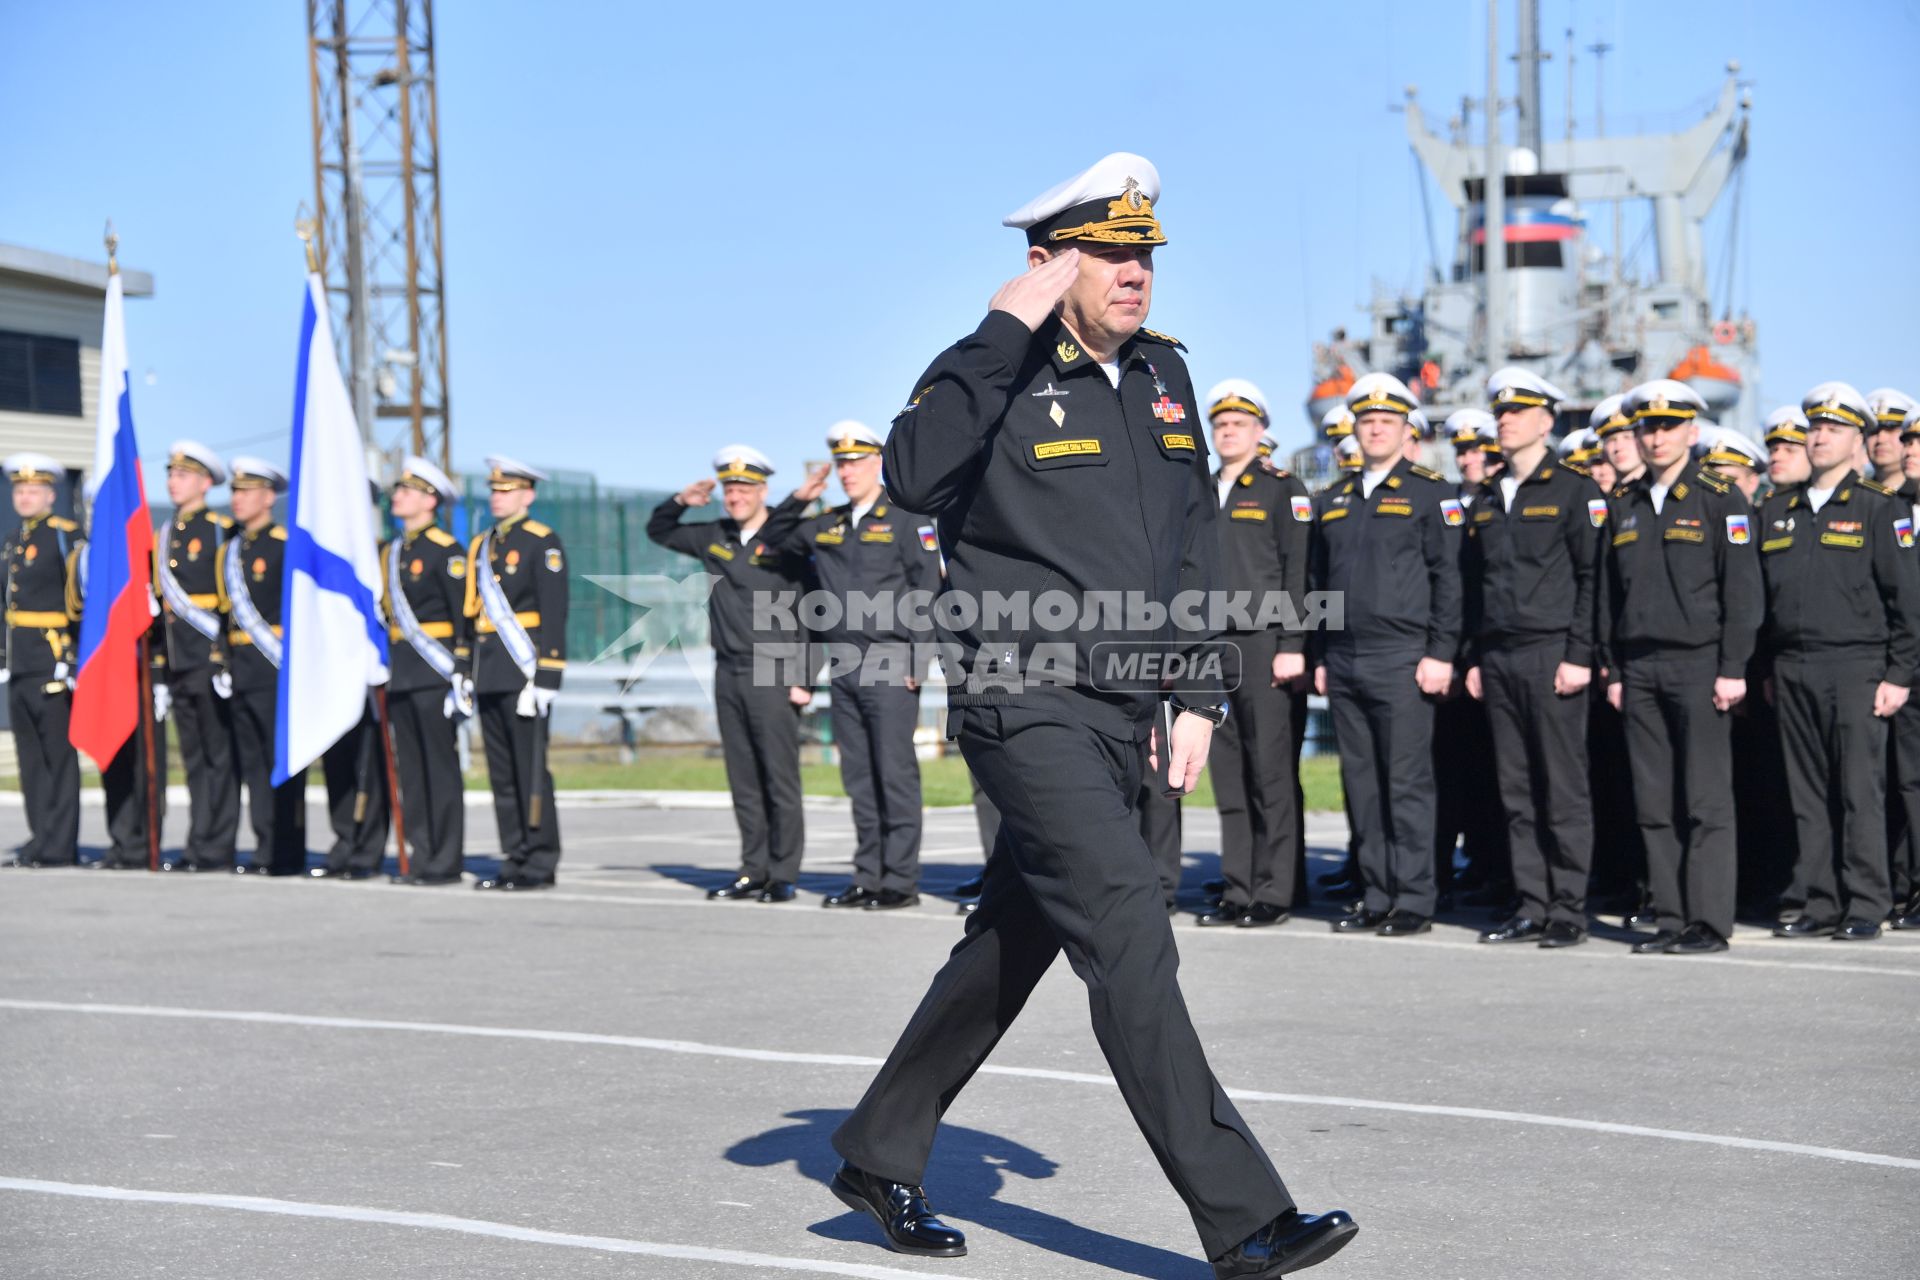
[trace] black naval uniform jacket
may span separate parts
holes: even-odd
[[[236,528],[231,518],[202,506],[190,512],[176,512],[155,555],[163,556],[176,579],[195,605],[218,614],[221,608],[217,586],[217,567],[227,539]],[[206,639],[167,605],[156,573],[155,592],[161,596],[166,638],[154,656],[155,679],[196,682],[203,689],[214,674],[225,669],[227,653],[222,637]]]
[[[1602,607],[1605,665],[1615,669],[1649,653],[1698,650],[1716,653],[1719,678],[1745,679],[1762,616],[1761,568],[1754,540],[1754,515],[1743,494],[1719,473],[1702,468],[1674,484],[1656,514],[1648,475],[1616,487],[1608,500]]]
[[[426,636],[444,643],[456,659],[456,671],[469,663],[471,622],[464,612],[469,559],[457,538],[435,524],[417,533],[399,535],[399,575],[404,596]],[[427,689],[445,689],[448,684],[410,644],[394,616],[387,566],[392,540],[380,546],[382,609],[390,621],[391,691],[397,694]]]
[[[241,583],[227,580],[224,548],[217,554],[216,583],[220,612],[227,618],[228,665],[236,691],[278,688],[278,668],[255,646],[232,612],[232,600],[243,590],[263,620],[278,634],[282,633],[282,596],[284,556],[287,533],[283,526],[270,523],[254,534],[236,525],[231,536],[240,539]]]
[[[779,550],[801,522],[807,503],[793,496],[769,508],[767,516],[750,541],[743,541],[739,524],[729,516],[713,521],[682,523],[688,509],[674,496],[661,503],[650,516],[646,534],[653,543],[698,559],[707,573],[720,579],[708,598],[709,635],[718,667],[733,670],[751,670],[757,650],[771,661],[799,661],[805,637],[797,622],[786,626],[788,617],[794,614],[807,577],[805,556]],[[785,609],[770,607],[763,610],[764,627],[754,628],[754,594],[767,592],[769,607],[785,597]]]
[[[1884,682],[1908,688],[1920,659],[1920,573],[1911,550],[1915,535],[1911,508],[1886,488],[1850,471],[1816,514],[1803,483],[1774,492],[1760,508],[1753,536],[1759,541],[1766,599],[1766,617],[1760,640],[1763,664],[1769,670],[1774,659],[1827,656],[1884,659]]]
[[[69,585],[71,554],[82,541],[77,524],[68,518],[50,515],[27,521],[7,537],[0,550],[7,567],[5,625],[0,631],[0,666],[19,678],[50,679],[59,663],[67,663],[71,675],[77,637]]]
[[[1607,500],[1586,471],[1548,456],[1516,487],[1511,509],[1506,508],[1498,478],[1486,480],[1477,489],[1468,511],[1462,570],[1469,666],[1489,649],[1565,639],[1563,662],[1582,667],[1593,666],[1596,645],[1597,581]]]
[[[1462,627],[1462,605],[1460,528],[1465,513],[1441,475],[1401,459],[1366,498],[1361,473],[1333,482],[1319,497],[1311,551],[1310,584],[1313,590],[1343,593],[1344,627],[1315,631],[1312,649],[1317,656],[1342,651],[1358,656],[1417,654],[1452,664],[1457,657]]]
[[[1116,738],[1145,736],[1159,695],[1159,675],[1108,663],[1095,649],[1110,642],[1147,642],[1157,652],[1188,649],[1207,634],[1205,626],[1177,631],[1172,619],[1151,630],[1084,601],[1094,591],[1171,606],[1180,592],[1210,593],[1216,581],[1218,504],[1208,463],[1204,420],[1176,340],[1142,329],[1118,349],[1119,387],[1056,319],[1031,332],[1009,312],[991,311],[973,332],[935,358],[893,426],[882,453],[890,493],[909,508],[934,514],[948,561],[948,591],[984,607],[988,593],[1023,594],[1029,606],[1049,592],[1065,592],[1076,615],[1064,630],[1043,626],[1038,608],[989,618],[986,610],[941,610],[935,629],[943,646],[957,646],[965,676],[950,675],[949,707],[998,704],[1054,707]],[[1224,701],[1224,673],[1203,671],[1185,681],[1177,702],[1215,706]],[[1061,658],[1045,676],[1035,670],[1036,645],[1044,656]]]
[[[1233,482],[1221,508],[1219,520],[1220,557],[1218,568],[1218,589],[1230,595],[1249,593],[1248,612],[1259,615],[1264,597],[1285,593],[1296,611],[1304,607],[1314,506],[1302,481],[1287,471],[1253,463]],[[1266,627],[1277,635],[1276,653],[1305,653],[1309,636],[1304,629],[1289,630],[1277,624]],[[1237,623],[1229,623],[1229,630],[1239,630]]]
[[[811,556],[813,573],[819,588],[841,604],[839,621],[820,635],[825,641],[866,647],[878,644],[932,644],[932,598],[941,590],[942,580],[936,528],[929,518],[906,512],[882,498],[856,523],[851,502],[831,508],[807,520],[778,545],[782,551]],[[885,596],[887,608],[854,616],[853,593]],[[926,592],[925,602],[914,611],[901,603],[910,592]],[[918,618],[927,620],[924,628],[909,629]],[[916,664],[914,676],[925,674]]]
[[[478,588],[478,574],[490,572],[533,644],[537,664],[532,683],[541,688],[558,690],[566,665],[566,632],[569,598],[564,550],[557,534],[543,522],[517,515],[493,526],[489,561],[482,563],[481,549],[488,536],[476,536],[469,548],[463,614],[473,620],[472,673],[476,694],[518,693],[528,682],[489,619]]]

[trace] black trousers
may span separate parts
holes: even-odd
[[[516,713],[519,692],[478,694],[478,715],[489,774],[501,851],[500,874],[536,882],[553,882],[561,854],[560,833],[552,776],[545,760],[534,761],[536,717],[522,717]],[[534,796],[540,796],[541,824],[537,829],[529,825]]]
[[[304,869],[307,857],[306,836],[305,770],[276,787],[271,784],[276,746],[277,692],[274,688],[235,689],[232,701],[234,730],[242,778],[248,793],[248,813],[255,840],[252,863],[276,874],[296,873]]]
[[[1624,717],[1606,701],[1604,688],[1595,687],[1588,701],[1588,781],[1594,820],[1594,855],[1589,881],[1589,900],[1597,904],[1603,897],[1635,908],[1645,903],[1647,895],[1646,856],[1634,815],[1634,793]],[[1594,684],[1599,687],[1604,676],[1596,670]]]
[[[228,869],[234,865],[239,811],[239,774],[234,753],[235,713],[232,699],[221,699],[212,689],[208,672],[202,670],[172,685],[172,721],[178,734],[189,796],[189,829],[179,860],[204,870]]]
[[[1632,769],[1637,822],[1647,854],[1648,884],[1658,930],[1678,932],[1692,925],[1708,926],[1724,939],[1731,936],[1735,913],[1737,858],[1731,748],[1731,715],[1712,706],[1713,685],[1718,669],[1717,653],[1711,650],[1661,653],[1637,657],[1623,667],[1622,708]]]
[[[1493,750],[1490,723],[1485,704],[1462,693],[1435,704],[1432,754],[1436,791],[1435,869],[1440,890],[1444,893],[1455,874],[1456,851],[1464,864],[1458,878],[1471,885],[1511,883],[1505,817],[1492,764]]]
[[[1165,905],[1171,907],[1175,904],[1183,875],[1183,829],[1181,799],[1164,795],[1151,776],[1146,776],[1138,792],[1135,805],[1140,835],[1152,856],[1160,882]]]
[[[1377,912],[1400,910],[1431,918],[1437,905],[1433,852],[1435,814],[1431,748],[1434,703],[1415,684],[1415,671],[1422,654],[1415,652],[1358,654],[1336,647],[1326,657],[1329,710],[1336,735],[1367,910]]]
[[[134,732],[101,773],[110,848],[103,860],[106,865],[147,867],[150,860],[148,839],[149,801],[147,790],[146,751],[142,728],[137,723]],[[167,750],[166,721],[157,721],[154,726],[154,750],[156,762],[164,762]],[[154,801],[163,821],[166,801],[164,785]]]
[[[464,783],[460,768],[456,725],[443,715],[444,686],[389,694],[389,705],[406,834],[410,850],[409,871],[416,876],[432,878],[454,877],[463,873],[464,817]]]
[[[328,799],[329,821],[334,838],[326,856],[326,865],[333,870],[378,871],[384,862],[390,813],[385,759],[378,723],[370,706],[357,724],[322,755],[322,766]]]
[[[1920,904],[1920,706],[1910,701],[1893,718],[1891,729],[1889,812],[1890,898],[1896,907]]]
[[[1216,1258],[1293,1204],[1267,1156],[1213,1076],[1178,987],[1176,946],[1153,859],[1140,835],[1133,807],[1144,769],[1144,742],[1113,739],[1051,711],[990,705],[966,708],[958,718],[961,752],[1004,818],[978,909],[858,1106],[834,1135],[833,1146],[848,1161],[883,1178],[921,1184],[941,1117],[1014,1021],[1037,982],[1062,950],[1087,988],[1093,1029],[1124,1100],[1173,1187],[1187,1206],[1208,1256]]]
[[[1796,908],[1804,903],[1787,900],[1797,861],[1798,837],[1788,787],[1778,711],[1764,699],[1760,677],[1749,675],[1749,696],[1734,710],[1731,737],[1738,855],[1737,901],[1741,908],[1763,915],[1790,905]],[[1915,756],[1916,774],[1920,776],[1920,756]]]
[[[1295,745],[1299,707],[1293,691],[1273,687],[1271,676],[1277,637],[1271,633],[1232,633],[1224,637],[1238,652],[1240,679],[1228,696],[1229,714],[1212,735],[1209,759],[1221,829],[1221,871],[1226,884],[1221,901],[1240,906],[1259,904],[1289,909],[1294,905],[1301,819],[1298,806],[1298,761]]]
[[[921,776],[912,738],[919,718],[919,692],[896,684],[863,684],[857,669],[832,680],[831,724],[844,788],[850,800],[856,838],[854,884],[872,891],[916,892],[919,883],[922,834]]]
[[[22,860],[55,865],[72,865],[77,861],[79,817],[79,768],[77,752],[68,737],[72,695],[64,681],[51,681],[51,673],[13,673],[7,686],[9,716],[15,743],[29,837],[18,855]]]
[[[1874,693],[1886,666],[1883,660],[1816,655],[1775,660],[1774,676],[1789,788],[1796,820],[1799,853],[1793,891],[1803,892],[1806,915],[1825,922],[1854,918],[1880,922],[1891,907],[1884,806],[1885,760],[1889,734],[1887,723],[1872,713]]]
[[[1508,825],[1508,845],[1521,916],[1587,927],[1586,902],[1592,855],[1592,816],[1586,747],[1589,700],[1586,691],[1565,698],[1554,693],[1554,677],[1565,647],[1559,642],[1489,650],[1481,660],[1482,685],[1493,737],[1495,770]]]
[[[969,770],[971,801],[983,850],[983,859],[990,854],[996,844],[1001,821],[998,809],[981,788],[977,777]]]
[[[799,764],[799,710],[789,701],[789,687],[782,683],[756,684],[752,668],[734,668],[722,663],[716,670],[716,708],[729,788],[741,841],[741,873],[752,879],[794,883],[799,875],[805,837]]]

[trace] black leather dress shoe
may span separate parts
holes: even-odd
[[[929,1257],[960,1257],[966,1254],[964,1234],[942,1222],[933,1214],[922,1187],[888,1181],[844,1163],[829,1184],[833,1194],[850,1208],[873,1217],[882,1228],[888,1247],[896,1252]]]
[[[1890,922],[1890,927],[1895,930],[1920,930],[1920,906],[1909,904],[1901,914],[1896,915]]]
[[[1239,924],[1249,909],[1241,904],[1223,902],[1210,910],[1202,913],[1196,917],[1196,925],[1203,927],[1231,926]]]
[[[242,876],[264,876],[268,874],[267,865],[254,863],[256,864],[237,864],[230,868],[232,874]]]
[[[200,872],[201,868],[197,864],[181,860],[172,862],[162,862],[161,867],[161,872],[175,872],[192,874]]]
[[[905,892],[893,890],[883,890],[871,897],[863,906],[864,910],[892,910],[918,905],[920,898],[917,892]]]
[[[1580,926],[1567,921],[1555,921],[1548,924],[1540,937],[1538,946],[1551,949],[1570,947],[1584,943],[1588,938],[1587,930]]]
[[[1387,913],[1370,911],[1363,908],[1348,913],[1332,923],[1332,931],[1345,934],[1372,933],[1377,931],[1387,918]]]
[[[1632,954],[1669,954],[1681,938],[1681,934],[1667,929],[1635,943],[1631,949]]]
[[[513,883],[514,877],[503,873],[478,880],[473,886],[475,890],[501,890]]]
[[[1485,943],[1503,943],[1541,940],[1546,931],[1546,926],[1541,922],[1525,917],[1514,917],[1498,927],[1479,934],[1479,941]]]
[[[952,891],[957,898],[976,898],[982,893],[984,886],[984,871],[954,887]]]
[[[1671,954],[1709,954],[1729,950],[1729,943],[1712,928],[1703,924],[1696,923],[1688,926],[1671,949]]]
[[[1377,933],[1383,937],[1406,937],[1430,932],[1432,927],[1432,919],[1409,911],[1397,909],[1388,914],[1379,926]]]
[[[862,908],[878,896],[876,892],[857,885],[850,885],[841,891],[824,899],[823,906],[827,908]]]
[[[345,874],[344,869],[336,869],[325,866],[309,868],[306,873],[309,878],[319,879],[340,877]]]
[[[1856,918],[1849,918],[1832,934],[1836,940],[1851,941],[1860,941],[1878,939],[1881,935],[1881,927],[1878,921]]]
[[[795,885],[789,882],[770,881],[760,894],[758,900],[764,903],[784,903],[792,901],[796,895]]]
[[[1287,909],[1271,904],[1256,903],[1246,908],[1237,923],[1237,927],[1246,928],[1265,927],[1284,923],[1290,919],[1290,913]]]
[[[1822,921],[1803,914],[1774,928],[1773,935],[1777,937],[1792,938],[1804,938],[1830,936],[1836,932],[1836,925],[1830,921]]]
[[[516,876],[502,881],[499,887],[502,891],[515,892],[530,892],[555,888],[554,878],[534,879],[521,876]]]
[[[1212,1263],[1216,1280],[1268,1280],[1309,1268],[1332,1257],[1357,1234],[1358,1227],[1349,1214],[1338,1209],[1321,1215],[1304,1215],[1291,1209]]]
[[[1637,929],[1657,926],[1658,921],[1657,914],[1650,908],[1641,908],[1623,917],[1623,926],[1630,929]]]
[[[737,900],[754,900],[766,886],[765,882],[742,875],[726,885],[708,891],[706,897],[710,900],[726,901]]]
[[[979,908],[979,899],[973,899],[956,904],[956,914],[963,916],[971,915]]]

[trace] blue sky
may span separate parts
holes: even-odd
[[[462,3],[437,6],[454,461],[468,468],[493,449],[622,484],[673,489],[705,473],[713,449],[736,438],[760,445],[792,482],[832,421],[853,416],[884,427],[934,353],[975,324],[996,286],[1019,268],[1021,237],[997,225],[1007,211],[1111,149],[1143,152],[1161,168],[1165,225],[1151,325],[1186,340],[1196,383],[1247,376],[1267,389],[1283,439],[1304,443],[1310,343],[1358,316],[1373,282],[1414,284],[1428,257],[1398,103],[1408,82],[1440,121],[1485,84],[1483,3],[1108,4],[1069,17],[1025,5]],[[0,8],[0,241],[97,259],[106,216],[121,230],[123,260],[157,274],[158,296],[129,306],[137,420],[150,456],[179,434],[284,459],[302,265],[290,223],[313,194],[303,3],[209,0],[189,6],[78,0]],[[1609,131],[1697,119],[1735,56],[1755,94],[1744,282],[1734,296],[1757,317],[1769,404],[1831,377],[1920,391],[1915,66],[1920,12],[1913,3],[1543,1],[1545,128],[1564,129],[1563,30],[1576,28],[1576,119],[1591,128],[1595,39],[1612,41],[1605,86]],[[1434,194],[1443,252],[1451,224]]]

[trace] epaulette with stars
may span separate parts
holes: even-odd
[[[1179,340],[1169,335],[1148,329],[1144,327],[1138,331],[1138,336],[1158,342],[1184,352],[1188,348]]]

